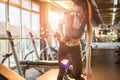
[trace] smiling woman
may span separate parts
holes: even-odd
[[[92,16],[91,5],[88,0],[77,0],[74,2],[74,6],[73,9],[74,13],[72,14],[69,13],[65,15],[65,16],[59,23],[59,29],[61,40],[60,39],[59,54],[59,71],[58,75],[57,80],[62,80],[64,76],[65,72],[65,69],[61,63],[61,60],[65,59],[63,58],[68,58],[69,54],[70,55],[70,59],[73,66],[73,68],[72,75],[75,80],[85,80],[81,77],[82,71],[82,62],[81,55],[82,53],[80,44],[80,40],[84,32],[85,34],[86,32],[86,61],[86,65],[85,69],[84,74],[85,75],[87,76],[88,80],[92,80],[92,76],[91,63],[91,50],[92,34],[92,25],[91,20]]]

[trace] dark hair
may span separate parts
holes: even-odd
[[[85,0],[75,0],[73,1],[75,5],[82,6],[83,6],[84,9],[87,9],[88,7],[87,1]]]
[[[81,6],[83,9],[86,15],[87,18],[88,14],[88,5],[86,0],[73,0],[75,6],[76,5]]]

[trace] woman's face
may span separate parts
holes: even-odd
[[[76,17],[78,19],[83,19],[81,18],[85,17],[85,13],[82,7],[77,5],[74,5],[74,9],[73,12],[74,10],[73,14],[75,18]]]

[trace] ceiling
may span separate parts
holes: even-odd
[[[119,23],[120,19],[120,0],[118,0],[118,5],[114,6],[114,0],[91,0],[93,11],[93,16],[94,20],[93,20],[97,25],[102,24],[102,25],[114,25]],[[53,2],[57,4],[65,9],[70,10],[72,10],[73,6],[73,4],[74,4],[72,0],[50,0]],[[113,15],[115,15],[115,19],[113,20],[112,21],[112,19]],[[113,11],[113,9],[116,9],[116,11]],[[113,21],[113,24],[112,23],[112,22]]]
[[[100,11],[99,15],[100,13],[104,24],[112,24],[112,18],[115,13],[115,17],[114,24],[118,24],[120,20],[120,4],[118,3],[119,4],[115,6],[114,4],[114,0],[95,0],[98,7],[97,9]],[[115,9],[116,9],[116,11],[112,11]],[[120,2],[119,0],[118,2]]]

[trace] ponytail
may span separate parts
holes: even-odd
[[[87,26],[87,30],[88,34],[87,34],[90,38],[90,45],[92,41],[92,25],[93,27],[92,22],[92,8],[90,3],[89,0],[87,0],[88,8],[88,21],[86,22],[88,22]]]

